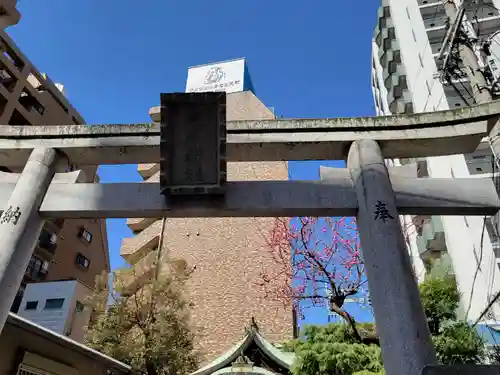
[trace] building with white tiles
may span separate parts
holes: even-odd
[[[455,81],[451,84],[446,84],[440,73],[442,61],[437,58],[448,27],[448,18],[445,13],[442,0],[382,0],[372,44],[372,88],[377,115],[386,115],[399,113],[426,112],[457,108],[473,104],[472,88],[466,79]],[[455,276],[461,295],[460,314],[472,322],[477,320],[494,295],[500,290],[500,269],[497,257],[500,253],[498,230],[493,218],[455,216],[437,217],[415,216],[403,218],[408,245],[417,278],[421,281],[429,271],[432,265],[448,266]],[[395,165],[417,162],[419,177],[492,177],[497,168],[488,139],[484,139],[475,152],[470,154],[407,160],[389,160],[388,164]],[[483,0],[480,5],[467,11],[465,17],[468,26],[480,38],[486,38],[500,28],[500,0]],[[500,303],[495,303],[485,319],[493,326],[500,318]]]

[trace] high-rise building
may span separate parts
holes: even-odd
[[[16,1],[0,1],[0,76],[0,124],[25,126],[83,124],[85,120],[69,102],[60,90],[62,86],[53,83],[47,75],[40,73],[37,69],[21,51],[3,29],[19,21],[19,13],[15,8]],[[47,220],[26,272],[22,285],[12,308],[14,312],[18,311],[26,284],[41,281],[66,279],[73,278],[93,288],[95,277],[110,270],[105,220],[59,220]],[[97,181],[96,167],[85,168],[86,180]],[[0,169],[9,172],[5,167]]]
[[[130,279],[127,285],[136,285],[154,274],[155,262],[161,250],[161,259],[184,259],[189,267],[196,267],[188,283],[188,292],[194,304],[192,316],[194,324],[203,328],[197,344],[204,354],[207,361],[229,349],[242,339],[245,328],[253,316],[258,324],[261,332],[270,342],[277,343],[292,337],[293,331],[292,312],[264,298],[257,285],[262,270],[272,266],[272,261],[266,248],[264,236],[274,221],[267,218],[186,218],[186,219],[166,219],[162,240],[162,222],[158,219],[128,219],[128,225],[136,235],[123,240],[121,254],[136,269],[134,277]],[[244,120],[275,119],[274,113],[255,96],[246,64],[244,59],[236,60],[189,68],[186,92],[227,91],[227,121]],[[288,180],[287,162],[245,163],[229,162],[228,167],[228,180]],[[147,182],[159,182],[159,166],[154,164],[139,165],[138,171]],[[154,122],[159,122],[159,107],[154,107],[149,111]],[[164,245],[159,249],[160,241]]]
[[[382,0],[372,45],[372,87],[377,115],[426,112],[460,108],[474,103],[473,88],[465,77],[449,80],[441,71],[443,60],[439,58],[439,51],[449,27],[449,22],[441,0]],[[408,246],[417,278],[422,281],[433,265],[442,267],[451,266],[461,295],[460,314],[470,321],[476,321],[494,295],[500,290],[499,249],[497,226],[492,218],[456,216],[427,216],[403,217],[403,228],[406,232]],[[475,152],[468,154],[407,160],[388,160],[389,165],[400,165],[408,163],[418,163],[419,177],[461,178],[466,177],[492,177],[497,170],[488,139],[484,139]],[[500,29],[500,0],[484,0],[465,13],[464,27],[481,39]],[[500,303],[496,302],[482,321],[494,324],[500,319]]]

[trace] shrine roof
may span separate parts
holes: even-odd
[[[293,353],[282,351],[270,342],[260,333],[256,324],[253,323],[247,330],[245,337],[237,343],[230,349],[208,364],[191,374],[192,375],[217,375],[229,372],[231,368],[230,365],[244,352],[254,343],[255,343],[262,352],[271,360],[281,367],[290,370],[295,360],[295,354]],[[258,367],[254,367],[253,372],[265,375],[274,374],[268,370]]]

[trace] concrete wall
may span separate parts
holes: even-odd
[[[264,235],[274,220],[257,218],[208,218],[204,219],[167,219],[164,241],[164,258],[184,258],[190,267],[197,266],[188,284],[189,295],[194,304],[192,319],[193,323],[202,329],[198,339],[198,346],[204,353],[207,361],[227,350],[243,337],[244,330],[253,315],[263,334],[272,342],[279,342],[291,338],[293,333],[292,312],[263,298],[263,291],[256,285],[260,280],[260,273],[268,267],[272,267],[273,263],[265,246]],[[228,180],[288,180],[288,170],[286,161],[272,163],[228,163]],[[246,91],[227,95],[227,116],[229,121],[274,118],[273,113],[250,92]],[[157,221],[133,238],[124,240],[122,246],[122,254],[128,254],[150,242],[154,236],[159,236],[161,229],[161,222]],[[159,177],[158,173],[147,181],[158,181]],[[146,250],[153,251],[154,247]]]
[[[67,322],[72,308],[72,304],[76,288],[77,281],[72,280],[66,281],[33,283],[26,286],[21,305],[18,315],[27,319],[41,326],[63,335],[66,333]],[[61,308],[53,309],[45,309],[45,303],[47,299],[59,299],[64,298],[64,303]],[[29,302],[34,302],[38,302],[37,308],[32,310],[27,310],[25,305]]]
[[[84,343],[86,328],[89,323],[92,311],[91,306],[85,306],[85,302],[92,292],[91,289],[81,283],[77,282],[69,313],[69,318],[67,322],[67,328],[70,333],[68,337],[78,342]],[[78,304],[83,305],[83,310],[79,311],[77,308]]]

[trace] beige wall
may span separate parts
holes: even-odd
[[[72,339],[78,342],[83,343],[85,338],[86,328],[88,326],[92,311],[92,308],[89,306],[85,306],[87,299],[91,296],[92,290],[86,286],[80,283],[76,283],[76,288],[71,307],[69,313],[69,318],[67,321],[67,326],[65,330],[67,332],[71,332],[69,336]],[[77,301],[84,305],[84,311],[76,311]]]
[[[203,219],[171,219],[167,220],[163,250],[163,258],[184,258],[190,267],[197,266],[188,284],[189,295],[194,304],[192,321],[203,329],[198,337],[198,345],[208,361],[227,350],[243,337],[245,328],[254,316],[263,334],[272,342],[279,342],[292,338],[293,326],[292,312],[263,298],[262,290],[257,284],[260,280],[260,273],[273,265],[263,237],[274,220],[261,218],[205,218]],[[228,180],[288,180],[287,162],[270,162],[268,163],[228,163]],[[227,121],[261,119],[272,119],[275,115],[249,91],[227,95]],[[138,247],[148,243],[154,237],[158,237],[161,230],[161,221],[157,221],[133,238],[124,240],[121,254],[131,254]],[[159,173],[156,173],[148,182],[159,181]],[[159,118],[154,108],[151,113],[154,120]],[[153,165],[143,166],[142,170],[150,170]],[[145,251],[154,251],[153,247]]]
[[[266,218],[211,218],[209,219],[175,219],[167,220],[164,250],[167,256],[175,258],[180,257],[184,258],[190,266],[197,266],[188,284],[190,295],[195,305],[193,309],[193,322],[202,328],[199,344],[207,359],[211,359],[227,350],[243,337],[245,327],[249,324],[251,317],[255,317],[261,331],[269,341],[276,343],[291,338],[293,332],[291,311],[285,310],[282,305],[264,299],[262,289],[256,284],[261,281],[260,274],[273,265],[264,241],[265,234],[274,220]],[[228,167],[228,178],[234,180],[249,179],[254,180],[287,179],[286,163],[230,163]]]
[[[95,375],[106,375],[106,367],[92,359],[69,349],[65,346],[54,343],[35,334],[31,334],[17,327],[7,324],[4,328],[0,337],[0,375],[11,375],[15,374],[19,365],[23,362],[32,366],[47,371],[52,371],[57,375],[86,375],[90,374]]]
[[[90,220],[76,219],[74,220],[66,220],[58,240],[58,247],[53,257],[51,266],[49,268],[47,280],[58,280],[71,278],[75,278],[90,287],[94,287],[95,278],[105,270],[109,270],[109,259],[107,244],[106,232],[102,227],[103,223],[99,220]],[[90,260],[90,265],[88,269],[85,269],[76,264],[76,257],[79,252]],[[89,244],[79,237],[79,230],[84,227],[93,234],[92,242]]]

